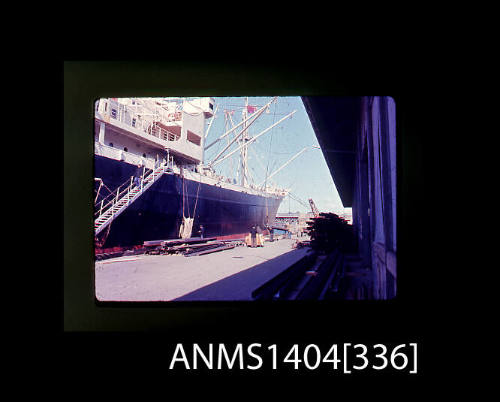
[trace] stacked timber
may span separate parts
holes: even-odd
[[[316,251],[324,253],[330,253],[337,249],[343,252],[353,252],[355,245],[355,241],[353,227],[347,223],[347,221],[333,213],[321,213],[318,217],[314,218],[308,222],[308,226],[306,230],[310,236],[310,246]]]
[[[202,255],[214,252],[231,249],[243,243],[239,240],[216,240],[216,238],[205,238],[195,237],[197,238],[182,239],[162,240],[148,241],[144,242],[144,247],[147,249],[146,254],[181,254],[185,256],[191,256]]]

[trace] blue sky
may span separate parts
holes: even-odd
[[[293,156],[306,147],[319,145],[305,109],[300,97],[278,97],[277,101],[270,106],[270,114],[263,114],[249,129],[250,137],[253,137],[294,110],[297,110],[292,117],[285,120],[263,135],[250,145],[249,158],[250,174],[256,184],[264,180],[266,175],[266,167],[269,175],[280,167]],[[313,148],[301,154],[271,179],[274,184],[282,188],[289,188],[292,195],[308,204],[308,199],[312,198],[321,212],[343,212],[343,207],[321,150]],[[235,125],[241,122],[242,110],[245,103],[245,97],[215,97],[215,104],[219,106],[216,117],[213,123],[206,141],[209,144],[224,133],[224,110],[234,110],[232,117]],[[216,171],[227,177],[235,178],[238,164],[239,151],[215,167]],[[304,212],[309,212],[310,208],[304,206],[290,197],[286,197],[281,204],[279,212],[297,211]],[[205,154],[205,162],[209,161],[227,145],[226,137],[217,144],[208,149]],[[249,105],[263,106],[273,97],[249,97],[248,101]],[[239,128],[227,137],[232,139],[234,134],[240,132]],[[225,154],[238,147],[236,142]]]

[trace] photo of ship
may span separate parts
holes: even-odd
[[[278,100],[276,96],[260,108],[248,105],[248,97],[240,121],[208,144],[207,137],[217,110],[214,97],[194,98],[102,98],[95,101],[94,118],[94,221],[96,253],[113,247],[130,248],[152,240],[203,237],[222,239],[241,238],[254,226],[264,231],[271,225],[287,190],[274,187],[266,182],[259,185],[249,181],[248,168],[248,148],[256,139],[293,114],[292,112],[261,132],[250,137],[249,128],[262,115],[269,112],[269,106]],[[232,178],[222,176],[214,169],[219,163],[236,154],[239,158],[239,166]],[[223,149],[209,161],[205,161],[205,151],[217,143],[224,145]]]
[[[262,97],[205,97],[141,97],[99,98],[93,101],[93,186],[95,295],[98,302],[147,301],[189,301],[383,299],[396,295],[396,273],[395,102],[387,97]]]

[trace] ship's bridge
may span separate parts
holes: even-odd
[[[166,151],[188,163],[199,164],[203,159],[205,119],[213,116],[213,110],[214,102],[213,98],[205,97],[185,100],[181,103],[164,98],[104,98],[97,101],[95,107],[96,130],[99,134],[99,143],[105,144],[104,136],[120,136],[141,144],[148,149]]]

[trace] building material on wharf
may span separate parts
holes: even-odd
[[[140,259],[133,261],[126,261],[123,257],[114,259],[114,263],[103,264],[100,260],[95,262],[95,280],[96,298],[100,301],[224,301],[253,300],[252,292],[305,256],[309,252],[309,248],[293,249],[294,239],[282,239],[274,242],[266,242],[265,247],[258,248],[238,247],[218,252],[186,258],[182,255],[143,255]]]

